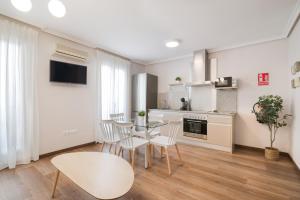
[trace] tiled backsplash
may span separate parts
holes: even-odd
[[[194,87],[190,89],[191,94],[190,94],[192,110],[200,110],[211,111],[216,109],[221,112],[237,112],[237,89],[216,90],[212,85],[207,87]],[[159,108],[179,109],[181,106],[180,98],[187,98],[189,94],[188,93],[188,89],[183,86],[171,86],[168,93],[160,93],[158,96],[158,104]]]
[[[218,111],[227,112],[237,112],[237,90],[235,89],[228,89],[224,90],[217,90],[216,93],[216,103],[217,109]]]
[[[166,93],[158,93],[158,108],[162,109],[166,109],[169,108],[168,97],[169,93],[168,95],[168,92],[164,92]]]
[[[214,90],[213,86],[206,86],[204,87],[192,87],[191,90],[191,104],[192,110],[201,110],[210,111],[214,109],[214,94]]]
[[[181,109],[179,108],[183,105],[182,104],[180,100],[182,98],[188,98],[188,89],[184,86],[178,85],[180,86],[171,86],[169,89],[168,100],[169,108],[172,109]]]

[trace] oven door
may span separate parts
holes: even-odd
[[[184,118],[183,123],[183,128],[184,136],[193,137],[203,139],[207,139],[207,120],[203,120],[193,119]]]

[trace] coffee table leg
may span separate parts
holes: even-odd
[[[54,196],[57,184],[60,173],[60,172],[58,169],[56,176],[54,185],[52,193],[52,196],[50,197],[54,198]]]

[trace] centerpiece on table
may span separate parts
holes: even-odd
[[[146,119],[146,112],[144,111],[140,111],[138,112],[137,123],[139,125],[143,125],[145,123]]]

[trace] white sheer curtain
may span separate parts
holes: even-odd
[[[36,74],[37,45],[38,43],[38,32],[35,30],[26,26],[0,18],[0,169],[7,168],[5,167],[14,168],[18,164],[24,164],[28,163],[32,160],[37,160],[39,156],[38,149],[38,127],[37,108],[35,84]]]
[[[97,111],[97,121],[104,119],[109,119],[109,115],[113,113],[125,113],[126,117],[130,116],[129,115],[129,108],[130,104],[129,100],[130,86],[130,62],[126,60],[99,50],[97,53],[97,62],[98,60],[97,68],[97,102],[98,106]]]

